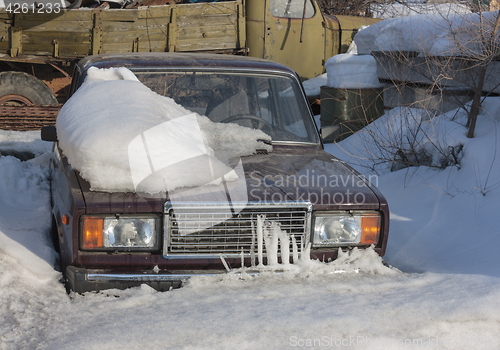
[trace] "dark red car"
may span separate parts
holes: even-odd
[[[389,226],[389,210],[385,198],[372,184],[343,162],[325,152],[299,78],[287,67],[267,61],[235,56],[201,54],[145,53],[90,56],[80,61],[74,74],[71,94],[83,84],[90,67],[105,68],[124,67],[132,71],[138,80],[155,92],[170,97],[178,104],[217,123],[231,123],[262,131],[268,136],[252,154],[235,158],[220,156],[223,162],[240,175],[238,181],[220,181],[216,191],[188,187],[181,194],[165,191],[155,195],[148,195],[139,191],[119,192],[94,191],[78,170],[74,169],[59,144],[55,143],[51,168],[52,173],[53,235],[60,249],[61,267],[69,290],[78,292],[135,286],[145,283],[159,290],[167,290],[181,285],[183,281],[193,275],[223,273],[229,268],[254,267],[253,271],[275,259],[281,264],[291,262],[302,254],[327,262],[336,259],[339,248],[346,250],[356,247],[365,248],[372,245],[382,257],[386,248]],[[272,247],[261,234],[268,228],[277,226],[282,234],[280,250]],[[54,127],[42,129],[42,139],[56,141],[57,135]]]

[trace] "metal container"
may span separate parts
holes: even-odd
[[[364,127],[384,113],[383,88],[355,89],[345,89],[333,88],[326,86],[322,86],[320,95],[321,103],[321,126],[340,125],[340,136],[334,141],[339,141],[344,139]]]

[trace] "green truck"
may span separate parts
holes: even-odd
[[[36,3],[22,7],[12,2],[5,8],[0,10],[0,128],[13,128],[22,129],[25,124],[32,123],[35,116],[37,123],[46,124],[55,119],[60,104],[65,102],[75,63],[87,55],[127,52],[209,52],[246,55],[268,59],[281,63],[295,70],[302,79],[308,79],[324,73],[324,63],[328,58],[345,50],[353,35],[361,25],[368,25],[378,20],[362,17],[329,16],[322,13],[315,0],[236,0],[209,2],[181,1],[177,0],[154,6],[140,6],[133,8],[84,8],[64,9],[57,6],[42,6]]]

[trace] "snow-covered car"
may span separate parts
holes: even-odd
[[[91,56],[80,61],[76,67],[71,88],[71,97],[60,112],[55,126],[42,129],[42,139],[55,142],[51,164],[53,237],[60,254],[60,265],[69,290],[81,292],[147,284],[159,290],[174,288],[193,275],[219,274],[230,270],[243,273],[258,273],[264,269],[283,270],[304,259],[318,259],[326,262],[336,259],[339,250],[370,247],[383,257],[386,248],[389,226],[389,210],[385,198],[369,181],[343,162],[325,152],[298,76],[286,67],[272,62],[244,57],[206,54],[152,53]]]

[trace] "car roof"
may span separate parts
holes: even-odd
[[[155,67],[202,68],[228,68],[258,70],[269,70],[295,74],[291,69],[281,64],[262,59],[244,56],[219,54],[195,53],[163,52],[156,52],[152,53],[147,52],[143,53],[131,53],[103,54],[84,57],[78,64],[84,71],[91,66],[99,68],[124,67],[132,67],[136,68],[147,67]]]

